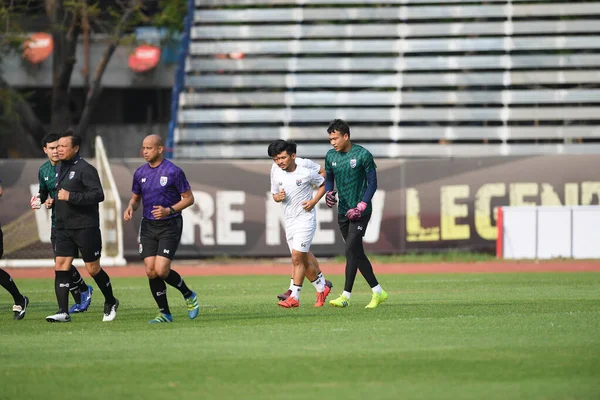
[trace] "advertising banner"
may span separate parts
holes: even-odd
[[[496,236],[496,206],[566,205],[598,205],[600,193],[600,155],[554,155],[530,157],[500,157],[411,161],[391,160],[377,160],[378,188],[373,201],[373,213],[365,237],[366,251],[376,253],[395,253],[460,249],[494,252]],[[282,222],[283,212],[281,204],[274,202],[269,194],[271,161],[175,161],[186,173],[195,197],[195,204],[184,212],[184,228],[177,258],[192,258],[219,256],[289,256]],[[53,258],[49,240],[50,224],[49,213],[44,210],[33,211],[29,207],[29,200],[37,191],[37,170],[44,160],[0,160],[0,176],[4,190],[0,203],[0,220],[4,233],[6,259]],[[311,249],[316,255],[331,256],[343,253],[343,242],[337,227],[337,209],[328,209],[323,198],[317,209],[318,228]],[[112,170],[124,208],[129,203],[133,172],[144,163],[143,159],[111,160]],[[137,234],[142,213],[138,209],[132,221],[123,223],[124,252],[127,259],[134,260],[138,257]]]

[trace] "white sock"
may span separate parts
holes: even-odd
[[[301,292],[302,286],[298,286],[294,285],[293,284],[291,297],[293,297],[297,300],[299,300],[300,290]]]
[[[291,277],[290,282],[289,290],[293,290],[294,282],[293,277],[292,279]]]
[[[325,289],[325,282],[321,275],[315,281],[311,282],[312,284],[315,288],[318,293],[323,292]]]
[[[378,283],[378,285],[372,288],[373,293],[378,293],[378,294],[382,292],[382,288]]]
[[[347,297],[349,300],[351,296],[351,293],[344,290],[342,294],[342,295]]]

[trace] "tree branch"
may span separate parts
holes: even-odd
[[[111,39],[104,52],[100,61],[95,70],[92,82],[87,94],[84,108],[78,125],[76,129],[76,133],[82,136],[88,126],[102,90],[101,85],[102,78],[108,64],[114,52],[125,34],[126,27],[141,5],[141,0],[131,0],[128,7],[123,14],[115,29]]]
[[[64,50],[62,67],[60,70],[58,80],[58,85],[63,88],[68,88],[76,60],[77,39],[81,29],[78,15],[74,13],[72,16],[72,20],[69,29],[65,38],[66,41]]]
[[[14,141],[18,140],[22,146],[28,146],[20,150],[22,155],[29,156],[40,156],[38,144],[46,133],[46,131],[43,125],[28,102],[7,83],[1,75],[0,77],[0,88],[9,94],[5,97],[10,97],[10,102],[12,110],[11,114],[17,116],[6,123],[12,126],[11,130],[16,134],[11,135],[11,140]],[[0,103],[0,108],[4,105]]]

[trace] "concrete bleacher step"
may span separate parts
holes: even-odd
[[[511,126],[371,126],[358,125],[352,128],[352,139],[359,141],[380,141],[385,142],[400,141],[471,140],[495,140],[499,141],[510,140],[542,140],[562,139],[566,141],[589,138],[600,138],[600,126],[581,125]],[[243,139],[246,142],[269,142],[283,137],[297,141],[320,141],[327,140],[328,136],[324,125],[313,125],[309,126],[285,126],[279,127],[261,126],[229,127],[207,126],[191,128],[183,126],[177,129],[176,133],[178,141],[186,143],[234,143]]]
[[[300,141],[303,155],[318,157],[329,149],[325,130],[330,119],[345,118],[351,123],[353,138],[365,141],[376,157],[447,157],[599,151],[600,136],[600,1],[498,0],[270,0],[196,0],[188,52],[185,62],[185,87],[178,96],[175,129],[175,156],[190,158],[264,158],[267,144],[278,137]]]
[[[560,154],[564,153],[573,154],[595,154],[600,152],[600,144],[464,144],[414,144],[382,143],[367,143],[366,146],[375,158],[414,158],[418,159],[446,157],[477,157],[511,155],[527,155]],[[245,144],[241,145],[221,144],[192,144],[176,148],[176,157],[190,159],[221,159],[226,158],[245,159],[266,158],[267,147],[268,143],[262,144]],[[307,144],[299,143],[297,152],[306,158],[323,159],[330,148],[329,143],[319,144]]]

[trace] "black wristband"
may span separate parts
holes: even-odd
[[[172,206],[170,206],[169,209],[171,213],[171,214],[175,214],[176,212]]]

